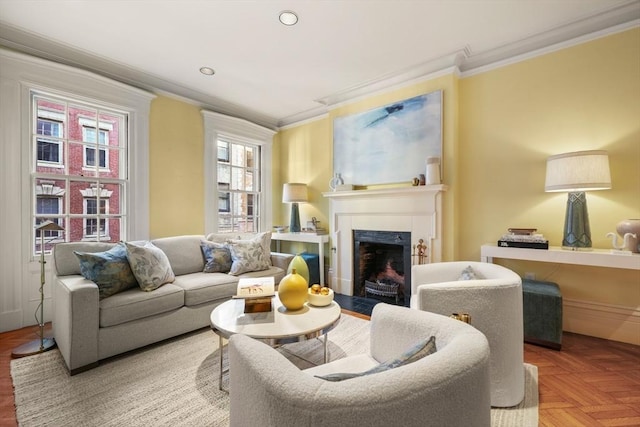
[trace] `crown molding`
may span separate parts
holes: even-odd
[[[146,73],[122,63],[116,62],[74,47],[47,39],[38,35],[0,21],[0,45],[13,50],[94,73],[124,84],[157,94],[161,94],[178,99],[189,100],[194,104],[204,108],[213,109],[223,114],[243,118],[272,129],[277,127],[277,119],[256,112],[247,108],[166,80],[150,73]]]
[[[421,63],[415,66],[399,71],[385,74],[371,80],[363,82],[330,95],[313,100],[329,107],[369,95],[376,92],[387,90],[391,87],[405,86],[409,81],[421,80],[426,76],[454,66],[459,66],[470,53],[468,46],[447,54]]]
[[[594,16],[590,16],[530,37],[506,44],[497,48],[471,55],[459,66],[465,77],[470,71],[478,69],[488,70],[492,64],[503,64],[509,61],[513,63],[527,59],[603,37],[638,26],[640,18],[640,1],[633,0]]]
[[[324,117],[330,109],[378,93],[436,77],[448,71],[463,77],[479,73],[602,37],[640,25],[640,0],[630,0],[596,15],[586,17],[529,37],[483,52],[473,52],[466,46],[448,54],[422,62],[413,67],[388,73],[316,99],[318,107],[282,118],[272,117],[213,96],[207,95],[179,84],[171,82],[149,73],[145,73],[124,64],[114,62],[71,46],[55,42],[12,26],[0,21],[0,46],[95,73],[119,82],[157,94],[161,94],[183,100],[201,108],[250,121],[265,128],[276,129],[292,126]]]

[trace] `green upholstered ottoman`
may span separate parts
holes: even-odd
[[[305,260],[309,270],[309,286],[316,284],[320,284],[319,265],[319,255],[315,254],[307,253],[306,252],[299,255]],[[324,284],[321,285],[324,286]]]
[[[560,350],[562,338],[562,296],[557,283],[523,279],[522,283],[523,295],[524,337],[524,341],[530,343]]]

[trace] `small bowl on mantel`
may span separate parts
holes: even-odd
[[[308,303],[313,306],[318,307],[322,307],[330,305],[334,298],[334,291],[331,289],[329,289],[329,294],[325,295],[319,294],[315,294],[311,293],[311,289],[309,289],[308,296]]]

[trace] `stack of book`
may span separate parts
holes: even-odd
[[[501,247],[511,247],[537,249],[549,249],[549,241],[541,234],[537,233],[537,229],[533,228],[509,228],[508,233],[501,236],[497,243]]]
[[[240,278],[238,283],[236,295],[232,298],[240,299],[244,299],[244,312],[249,313],[268,312],[272,310],[272,300],[275,295],[275,285],[273,277],[265,277],[263,278]]]

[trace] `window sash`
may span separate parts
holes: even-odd
[[[52,239],[56,243],[63,240],[74,241],[88,240],[103,241],[117,241],[126,239],[126,222],[127,214],[125,201],[129,182],[127,176],[128,114],[97,105],[91,105],[71,99],[46,94],[31,90],[33,134],[32,147],[37,161],[32,163],[33,221],[34,226],[45,220],[53,220],[63,227],[66,231],[45,232],[45,253],[50,252],[52,244],[46,242]],[[45,182],[54,182],[59,194],[57,211],[54,207],[54,202],[46,201],[42,194]],[[32,253],[37,256],[41,251],[40,233],[35,231],[32,235],[34,243]],[[87,119],[77,117],[84,115],[100,117],[100,127],[85,126]],[[47,150],[54,151],[58,148],[58,163],[43,161]],[[109,152],[120,153],[111,165],[114,170],[110,171]],[[109,213],[109,203],[116,203],[113,215]],[[60,117],[60,122],[43,119],[50,116]],[[108,130],[102,128],[102,117],[106,117]],[[116,145],[109,146],[111,131]],[[53,145],[47,148],[42,141]],[[55,154],[48,159],[55,160]]]
[[[261,171],[260,146],[228,137],[217,137],[217,165],[218,217],[217,232],[254,232],[260,230],[260,213],[259,209],[261,193],[260,177]]]

